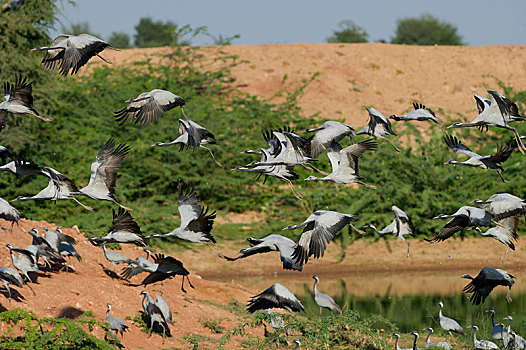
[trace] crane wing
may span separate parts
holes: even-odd
[[[195,191],[194,187],[189,183],[185,192],[183,189],[183,185],[182,181],[178,181],[178,193],[179,197],[178,202],[178,209],[180,214],[181,220],[181,227],[187,227],[190,222],[200,217],[203,212],[203,208],[199,204],[199,200]]]
[[[470,157],[471,158],[479,158],[482,157],[478,154],[474,152],[468,147],[463,144],[462,143],[458,138],[452,135],[447,135],[447,133],[444,137],[444,140],[448,147],[452,150],[457,153],[463,154]]]
[[[375,150],[377,147],[377,142],[373,139],[368,139],[356,144],[351,145],[341,150],[340,155],[340,169],[350,169],[352,174],[359,176],[359,172],[358,163],[359,158],[365,151],[370,150]]]
[[[93,194],[98,198],[106,196],[115,200],[115,192],[114,188],[116,183],[117,174],[120,166],[124,158],[130,151],[130,147],[125,144],[119,144],[116,148],[114,139],[110,138],[100,149],[94,161],[91,166],[91,173],[88,185],[84,188],[80,190],[87,194]]]
[[[425,238],[423,239],[429,242],[440,242],[445,240],[449,238],[469,225],[469,218],[466,216],[457,216],[447,222],[441,230],[434,238],[430,239]]]
[[[139,226],[134,220],[130,213],[123,208],[119,208],[117,213],[113,208],[113,220],[112,222],[116,231],[125,231],[133,233],[141,236],[141,231]]]

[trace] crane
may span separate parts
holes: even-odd
[[[199,200],[193,186],[189,183],[185,191],[183,188],[183,183],[179,179],[178,186],[178,209],[180,214],[181,220],[180,226],[169,233],[165,234],[151,234],[146,238],[157,238],[176,237],[183,240],[198,243],[217,243],[211,233],[216,215],[215,212],[208,214],[208,210],[199,205]]]
[[[188,119],[184,112],[183,107],[186,103],[185,99],[169,91],[160,89],[154,89],[150,91],[142,93],[138,96],[124,101],[129,104],[122,109],[114,113],[117,122],[120,122],[119,126],[121,126],[129,120],[136,124],[140,123],[142,128],[159,119],[163,114],[165,112],[176,107],[180,107],[184,117]]]
[[[144,286],[173,277],[177,275],[181,275],[182,279],[181,290],[185,293],[187,292],[184,288],[184,282],[185,278],[186,278],[191,288],[195,288],[191,283],[189,279],[189,271],[185,269],[182,262],[170,256],[163,254],[155,254],[153,257],[154,262],[157,264],[156,270],[150,273],[140,284]]]
[[[205,146],[207,144],[216,144],[215,137],[212,133],[200,125],[193,121],[188,119],[188,120],[179,119],[179,134],[178,138],[168,143],[158,142],[152,145],[152,147],[165,146],[170,146],[174,145],[179,146],[179,151],[182,151],[183,149],[192,147],[194,151],[199,147],[208,150],[215,163],[221,167],[221,163],[217,161],[211,149]]]
[[[123,333],[127,331],[128,329],[129,328],[121,318],[110,316],[109,315],[111,308],[111,304],[107,303],[106,321],[110,326],[109,330],[115,331],[116,335],[120,332],[121,337],[123,337]]]
[[[4,81],[4,95],[5,101],[0,103],[0,132],[4,129],[8,113],[17,114],[30,114],[44,121],[50,121],[53,119],[40,116],[38,112],[33,107],[32,82],[27,83],[27,77],[23,78],[17,74],[14,84]]]
[[[272,308],[281,308],[293,312],[305,311],[305,309],[301,303],[293,293],[288,290],[285,286],[279,283],[275,283],[264,291],[252,297],[247,304],[247,308],[248,312],[253,313],[258,310],[262,310]]]
[[[365,225],[364,227],[368,227],[374,230],[378,235],[383,236],[388,234],[399,238],[407,244],[407,259],[409,256],[410,242],[406,240],[404,236],[408,235],[413,237],[417,235],[411,220],[407,214],[397,206],[393,205],[392,210],[395,216],[394,220],[390,224],[386,226],[380,231],[372,224]]]
[[[520,151],[524,154],[524,147],[521,142],[517,129],[507,125],[511,121],[512,117],[516,115],[518,110],[516,105],[510,104],[512,102],[499,93],[493,90],[486,90],[489,94],[489,105],[485,105],[483,110],[479,114],[471,123],[465,123],[455,122],[447,128],[478,127],[486,127],[493,126],[506,129],[512,131]],[[478,108],[480,109],[482,105],[478,104]]]
[[[473,338],[472,336],[473,342],[473,346],[475,350],[487,350],[496,349],[498,350],[499,348],[496,344],[490,341],[486,340],[477,340],[476,337],[476,333],[479,328],[475,325],[473,324],[467,327],[474,329],[473,330]]]
[[[414,110],[405,115],[400,116],[392,115],[388,118],[398,121],[424,121],[428,120],[433,122],[439,125],[440,122],[436,117],[435,113],[424,105],[415,102],[413,105]]]
[[[509,289],[505,299],[509,302],[511,302],[511,289],[514,283],[514,276],[503,270],[484,267],[475,278],[465,273],[461,278],[471,279],[470,283],[464,287],[463,291],[466,293],[473,293],[469,300],[475,305],[478,305],[485,302],[486,299],[494,288],[499,285],[508,287]]]
[[[454,136],[448,135],[446,134],[443,139],[450,149],[457,153],[467,155],[465,156],[471,157],[467,160],[462,162],[453,160],[449,160],[444,164],[462,165],[485,169],[491,169],[496,170],[503,182],[508,183],[509,181],[504,179],[502,175],[503,167],[502,169],[501,163],[505,162],[511,155],[513,150],[512,146],[508,144],[504,146],[503,144],[497,145],[497,150],[495,154],[482,156],[472,151]]]
[[[2,198],[0,198],[0,218],[11,222],[10,231],[12,233],[15,222],[18,226],[18,222],[20,218],[20,215],[17,209],[16,209],[12,206],[6,200]],[[1,229],[7,230],[7,229],[1,226],[0,227]]]
[[[41,63],[42,68],[48,71],[59,69],[60,74],[65,76],[69,74],[73,75],[93,57],[96,56],[107,63],[111,63],[98,54],[106,48],[111,47],[109,44],[98,38],[89,34],[72,35],[64,34],[60,34],[54,40],[50,46],[46,47],[38,46],[30,51],[47,51]]]
[[[461,231],[465,228],[470,227],[489,226],[493,220],[492,214],[483,209],[469,206],[462,206],[452,215],[440,214],[432,219],[439,219],[450,218],[450,219],[436,236],[430,239],[424,238],[425,241],[430,242],[441,242],[451,237],[457,232]]]
[[[441,327],[450,334],[453,332],[463,335],[465,335],[463,331],[463,329],[458,323],[458,322],[451,318],[444,316],[443,316],[442,312],[443,306],[444,306],[442,301],[439,301],[439,322]]]
[[[130,213],[122,208],[119,208],[118,213],[112,208],[113,216],[113,222],[114,229],[105,236],[101,237],[89,237],[88,239],[93,245],[99,246],[105,242],[122,243],[131,243],[140,246],[146,246],[143,238],[141,235],[141,231],[139,225],[134,220]]]
[[[330,174],[322,178],[317,178],[314,176],[310,176],[305,179],[307,181],[331,181],[339,184],[356,183],[372,189],[376,188],[375,186],[367,184],[361,181],[363,178],[359,175],[358,160],[363,153],[369,150],[374,150],[377,148],[377,144],[372,138],[359,143],[351,145],[343,149],[340,144],[334,141],[331,145],[327,154],[331,163],[332,171]]]
[[[355,130],[350,126],[346,124],[340,122],[334,121],[325,121],[321,126],[317,128],[307,129],[306,132],[316,132],[309,140],[310,149],[312,158],[317,158],[321,154],[327,149],[328,149],[332,142],[338,142],[342,140],[345,136],[351,137],[355,135]]]
[[[426,339],[426,343],[424,344],[424,348],[442,349],[445,350],[451,350],[451,346],[448,342],[444,341],[434,342],[430,342],[430,337],[433,332],[433,328],[429,326],[425,328],[422,330],[427,330],[428,334]]]
[[[386,139],[393,147],[397,152],[401,152],[392,142],[392,141],[384,136],[389,135],[396,136],[396,134],[393,130],[390,121],[381,113],[373,107],[365,108],[369,114],[370,119],[368,125],[364,126],[361,130],[356,133],[356,135],[365,134],[370,135],[376,138]]]
[[[316,304],[320,307],[320,317],[322,313],[322,308],[326,308],[333,312],[340,313],[341,315],[341,310],[337,303],[335,302],[333,298],[328,295],[325,294],[318,291],[317,284],[319,283],[319,279],[315,274],[311,277],[315,280],[313,288],[314,295]]]

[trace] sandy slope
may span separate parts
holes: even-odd
[[[288,77],[285,88],[298,87],[304,79],[309,79],[316,71],[321,74],[308,86],[300,100],[300,105],[306,114],[319,113],[322,117],[344,119],[356,128],[364,124],[368,116],[364,108],[372,105],[386,115],[397,114],[410,110],[412,102],[420,102],[437,111],[442,110],[453,115],[459,113],[474,119],[476,109],[473,94],[485,94],[486,88],[499,89],[494,76],[508,85],[520,90],[526,86],[526,46],[457,47],[439,46],[409,46],[374,43],[370,44],[280,44],[245,46],[229,46],[220,48],[225,52],[239,56],[239,60],[247,60],[233,69],[234,84],[244,91],[270,98],[283,87],[281,83],[285,73]],[[156,53],[167,54],[171,52],[170,47],[149,49],[134,49],[118,51],[105,51],[104,55],[117,65],[144,58],[145,53]],[[212,56],[217,48],[207,47],[202,50],[207,56]],[[439,119],[444,115],[437,113]]]

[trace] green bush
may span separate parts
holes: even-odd
[[[395,35],[391,42],[395,44],[424,45],[463,45],[461,36],[457,34],[457,28],[450,23],[444,22],[429,14],[424,14],[416,18],[406,18],[398,20]]]

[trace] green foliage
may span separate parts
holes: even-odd
[[[391,42],[395,44],[424,45],[463,45],[462,37],[457,34],[457,28],[451,24],[440,20],[437,18],[429,14],[424,14],[417,18],[409,18],[399,19],[397,22],[397,27],[395,31],[395,35]]]
[[[130,36],[126,33],[120,32],[113,32],[109,38],[108,43],[113,47],[122,49],[131,47],[131,40]]]
[[[351,20],[343,20],[337,25],[337,29],[333,31],[333,35],[327,38],[327,42],[332,43],[363,43],[368,42],[369,35],[364,28],[361,27]]]
[[[91,313],[86,312],[76,320],[62,318],[58,319],[54,318],[38,318],[34,313],[20,309],[15,309],[0,313],[0,322],[3,332],[0,336],[0,349],[111,349],[116,349],[116,347],[109,343],[95,337],[91,332],[96,328],[102,329],[106,334],[107,339],[114,343],[120,342],[111,332],[105,323],[98,321],[93,318]]]
[[[218,37],[210,35],[213,40],[213,45],[221,46],[228,45],[232,45],[232,41],[240,38],[240,34],[236,34],[232,36],[223,36],[221,33]]]
[[[215,320],[216,319],[206,318],[202,320],[201,321],[203,325],[204,326],[208,328],[213,332],[211,333],[221,333],[225,330],[223,326],[222,328],[220,325],[223,319]]]
[[[148,17],[140,19],[139,23],[135,27],[136,33],[134,37],[136,47],[148,47],[171,46],[187,46],[191,43],[190,39],[200,34],[206,34],[207,29],[203,26],[197,28],[193,28],[189,25],[180,26],[170,21],[163,22],[161,21],[155,21]]]

